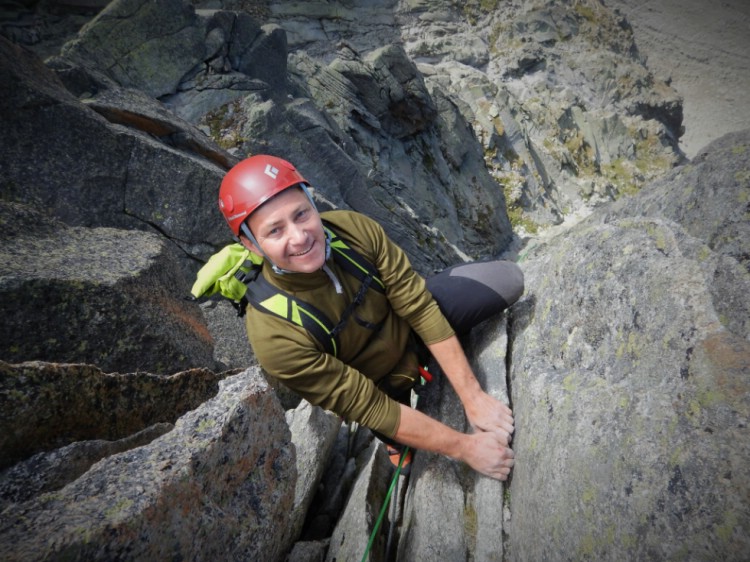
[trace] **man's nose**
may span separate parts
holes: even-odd
[[[292,224],[289,231],[290,242],[296,244],[305,242],[307,238],[306,232],[302,225]]]

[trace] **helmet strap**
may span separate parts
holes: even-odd
[[[259,243],[251,231],[248,225],[243,221],[240,225],[240,229],[241,233],[245,235],[249,240],[260,252],[262,256],[266,259],[268,259],[261,247]]]
[[[316,204],[313,198],[311,193],[308,188],[307,184],[301,182],[301,183],[297,184],[302,190],[309,200],[313,208],[317,211],[318,211]]]

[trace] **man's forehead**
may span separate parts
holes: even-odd
[[[283,210],[287,206],[293,211],[301,207],[310,206],[310,201],[306,195],[300,187],[296,186],[285,190],[275,195],[265,202],[248,217],[247,222],[257,224],[270,220],[274,221],[281,220],[281,217],[276,217],[277,212]]]

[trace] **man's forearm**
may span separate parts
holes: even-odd
[[[462,461],[464,456],[462,450],[465,445],[466,435],[453,429],[446,425],[420,412],[402,404],[400,422],[394,439],[398,442],[418,449],[438,453]]]
[[[465,405],[483,391],[469,364],[460,342],[455,335],[445,340],[427,346],[429,350],[440,366],[462,402]]]

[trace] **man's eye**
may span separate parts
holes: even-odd
[[[305,220],[308,218],[309,214],[309,209],[305,209],[300,211],[297,213],[297,220]]]

